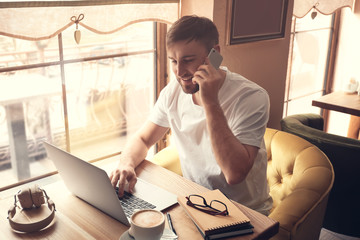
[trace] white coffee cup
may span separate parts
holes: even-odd
[[[349,82],[345,83],[344,87],[344,91],[348,93],[354,93],[358,90],[359,84],[359,83],[355,78],[351,78]]]
[[[157,210],[149,209],[141,209],[143,210],[138,210],[131,215],[130,222],[131,226],[129,230],[129,234],[137,240],[160,240],[163,234],[165,226],[165,217],[163,213]]]

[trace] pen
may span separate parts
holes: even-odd
[[[167,213],[167,217],[169,226],[172,231],[173,231],[175,235],[177,235],[172,223],[171,217],[169,213]]]

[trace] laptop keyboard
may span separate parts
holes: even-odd
[[[156,208],[156,206],[144,200],[137,197],[130,193],[126,192],[124,192],[124,194],[122,198],[119,198],[119,199],[124,210],[125,214],[129,219],[135,209],[152,209]],[[116,188],[116,192],[118,195],[118,188]]]

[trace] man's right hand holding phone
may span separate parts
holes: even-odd
[[[199,91],[202,102],[202,104],[210,104],[214,103],[218,104],[218,93],[225,79],[226,75],[224,71],[217,68],[220,64],[222,59],[221,55],[217,52],[212,52],[217,50],[211,49],[209,56],[205,58],[205,63],[199,66],[198,70],[194,73],[193,82],[199,84]]]

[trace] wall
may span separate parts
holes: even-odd
[[[214,0],[181,0],[181,16],[188,15],[193,15],[203,16],[213,20],[213,12]],[[227,0],[223,1],[224,2]]]
[[[227,12],[227,4],[230,4],[231,0],[208,0],[200,1],[182,0],[182,15],[193,14],[209,17],[214,21],[218,28],[220,36],[220,41],[221,53],[224,58],[223,65],[228,67],[231,71],[239,73],[258,84],[267,90],[269,94],[271,103],[270,117],[268,127],[280,129],[280,121],[282,117],[285,87],[290,36],[291,18],[293,6],[293,0],[289,0],[285,38],[281,39],[262,41],[228,46],[226,43],[226,27],[228,15]]]

